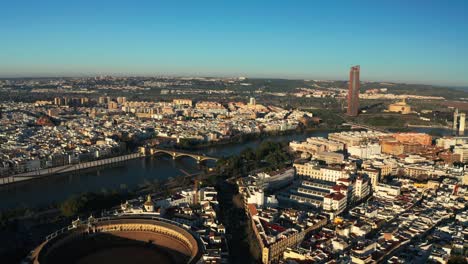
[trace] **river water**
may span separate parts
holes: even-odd
[[[199,167],[193,159],[184,156],[173,161],[172,157],[164,155],[131,160],[126,162],[79,172],[52,176],[45,178],[7,186],[0,186],[0,210],[5,209],[21,207],[32,208],[42,206],[47,206],[53,203],[63,201],[72,195],[87,192],[97,192],[126,189],[131,190],[149,181],[153,181],[157,179],[161,180],[182,175],[186,172],[191,174],[199,171]],[[209,156],[222,157],[237,154],[244,149],[248,147],[255,149],[262,141],[282,141],[303,140],[308,137],[315,136],[327,137],[328,131],[313,131],[305,133],[270,137],[237,144],[222,145],[199,150]],[[452,131],[444,129],[412,128],[416,132],[421,132],[425,133],[436,132],[439,134],[450,135]]]

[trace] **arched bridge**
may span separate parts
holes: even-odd
[[[184,157],[184,156],[193,158],[194,159],[199,163],[209,160],[217,161],[219,159],[218,158],[201,154],[187,152],[171,149],[157,148],[151,147],[153,148],[143,148],[139,151],[147,155],[155,155],[159,153],[162,153],[170,155],[174,159],[178,158],[179,157]]]
[[[351,126],[353,128],[359,128],[368,130],[372,130],[385,133],[391,133],[391,132],[383,128],[379,128],[371,126],[360,124],[351,122],[347,122],[344,124],[347,124]]]

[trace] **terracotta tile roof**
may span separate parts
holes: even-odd
[[[253,216],[258,214],[258,212],[256,208],[255,204],[248,204],[248,208],[251,215]]]

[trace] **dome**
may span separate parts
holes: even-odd
[[[403,114],[407,114],[411,113],[411,106],[406,103],[405,99],[402,100],[402,101],[394,103],[389,105],[388,110],[390,112],[395,112]]]

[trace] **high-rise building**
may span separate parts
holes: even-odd
[[[465,124],[466,114],[464,113],[460,113],[459,116],[459,130],[458,130],[460,135],[463,135],[465,130]]]
[[[348,102],[347,115],[352,116],[356,116],[358,115],[359,107],[359,102],[360,80],[360,66],[359,65],[351,67],[350,74],[348,91],[347,102]]]
[[[83,97],[81,98],[80,99],[80,103],[81,105],[85,105],[89,103],[89,98]]]
[[[108,110],[114,110],[118,109],[118,103],[113,101],[109,101],[108,106]]]
[[[458,108],[456,108],[454,112],[453,119],[453,131],[456,131],[457,129],[458,123],[457,125],[458,121]]]
[[[117,103],[120,104],[124,104],[126,101],[126,97],[117,97]]]
[[[59,97],[55,97],[54,100],[54,104],[57,105],[61,105],[61,100],[63,100]]]
[[[70,105],[71,99],[72,98],[67,97],[63,97],[64,103],[64,105]]]
[[[65,97],[55,97],[54,100],[54,104],[57,105],[68,105],[69,103],[69,98]]]
[[[459,109],[455,109],[453,120],[453,130],[455,134],[458,131],[459,134],[462,135],[464,134],[465,126],[466,113],[461,113],[457,110]]]
[[[249,101],[249,105],[253,105],[252,106],[256,105],[256,99],[253,97],[251,97]]]

